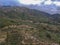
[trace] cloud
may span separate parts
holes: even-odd
[[[53,2],[50,0],[48,0],[43,3],[46,5],[51,5]]]
[[[60,6],[60,1],[58,0],[18,0],[20,3],[28,5],[32,4],[36,5],[34,4],[38,4],[39,5],[43,3],[44,5],[48,5],[55,4],[56,6]]]
[[[55,1],[52,3],[56,5],[56,6],[60,6],[60,1]]]
[[[52,1],[53,0],[48,0],[44,2],[44,5],[48,5],[55,4],[56,6],[60,6],[60,1],[56,0]]]
[[[27,5],[30,4],[38,4],[42,1],[38,0],[19,0],[20,3],[27,4]]]
[[[40,4],[45,0],[17,0],[21,3],[26,4],[28,5],[31,4]]]
[[[50,0],[18,0],[20,3],[27,4],[27,5],[32,4],[38,4],[45,3],[43,4],[48,5],[52,4],[52,1]]]

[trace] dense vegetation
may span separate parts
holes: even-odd
[[[0,45],[60,45],[60,20],[59,19],[60,15],[59,14],[51,15],[47,13],[42,12],[35,10],[22,7],[0,7],[0,36],[1,34],[0,39]]]

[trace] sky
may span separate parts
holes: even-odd
[[[10,6],[16,5],[17,6],[20,2],[18,4],[18,0],[0,0],[0,6],[3,6],[1,5],[6,6],[12,5]]]
[[[53,4],[57,6],[60,6],[60,0],[0,0],[0,5],[3,4],[8,4],[6,5],[15,4],[16,5],[18,3],[22,4],[20,3],[24,4],[29,5],[31,4],[36,5],[36,4],[41,5],[43,3],[45,5],[49,5]]]
[[[20,3],[28,5],[32,4],[36,5],[35,4],[41,5],[39,4],[44,3],[44,5],[48,5],[55,4],[56,6],[60,6],[60,1],[58,0],[18,0]]]

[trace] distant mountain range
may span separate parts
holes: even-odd
[[[56,13],[60,14],[60,7],[53,4],[49,5],[44,5],[43,3],[40,5],[36,5],[30,4],[32,5],[26,5],[22,4],[15,0],[7,0],[3,1],[5,0],[0,0],[0,6],[19,6],[26,7],[31,9],[35,9],[41,11],[46,12],[50,14],[56,14]]]
[[[56,13],[60,14],[60,7],[52,4],[53,5],[30,5],[24,6],[32,9],[35,9],[41,11],[46,12],[50,14],[56,14]]]

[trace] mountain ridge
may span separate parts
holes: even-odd
[[[53,5],[39,5],[41,6],[37,5],[28,5],[24,6],[32,9],[35,9],[41,11],[51,14],[56,14],[56,13],[60,14],[59,12],[60,12],[58,9],[58,7],[60,8],[59,6],[54,6],[56,5],[51,4]]]
[[[26,45],[24,44],[29,45],[60,45],[60,24],[59,20],[56,19],[59,17],[59,16],[56,15],[56,16],[54,15],[51,15],[47,13],[38,11],[38,10],[28,8],[24,7],[19,7],[15,6],[17,7],[13,6],[14,7],[10,6],[12,7],[8,6],[9,7],[4,6],[2,7],[0,7],[0,33],[1,31],[0,36],[1,34],[0,39],[0,44],[3,45],[8,45],[6,44],[11,45]],[[56,18],[55,17],[57,16],[57,18]],[[55,19],[57,20],[55,20],[53,19]],[[3,38],[3,42],[2,40]]]
[[[46,12],[50,14],[54,14],[59,13],[60,15],[59,11],[60,13],[60,8],[59,10],[60,6],[57,6],[53,4],[49,5],[44,5],[43,3],[39,5],[35,5],[31,4],[32,5],[26,5],[19,2],[15,0],[11,1],[13,0],[4,0],[6,1],[0,0],[0,6],[19,6],[29,8],[31,9],[35,9],[41,11]]]

